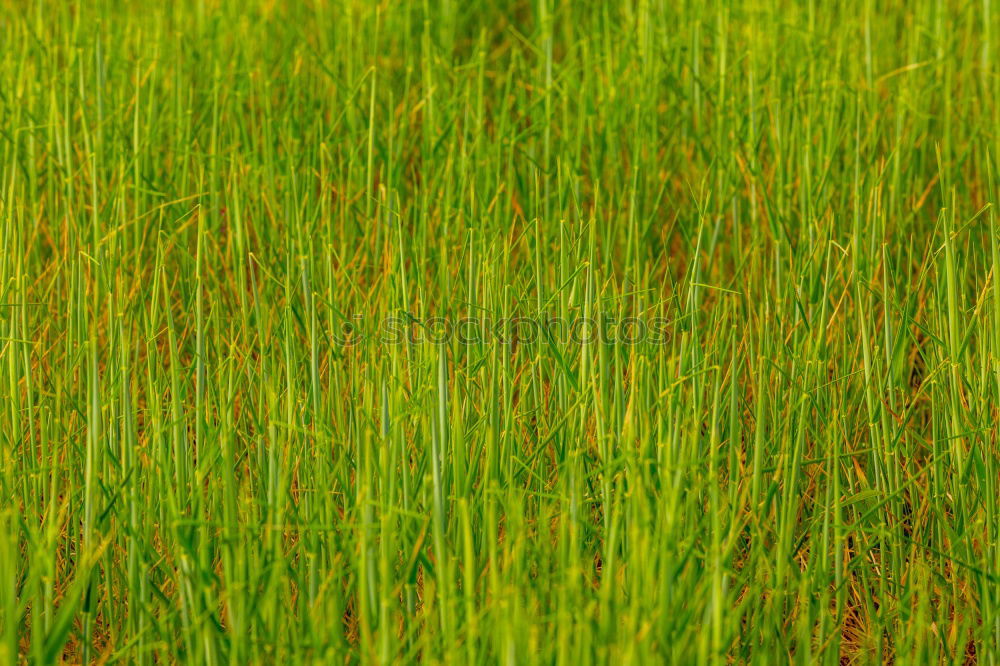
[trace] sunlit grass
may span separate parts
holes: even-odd
[[[0,17],[0,663],[363,663],[534,664],[997,662],[1000,657],[1000,299],[996,156],[1000,149],[999,19],[991,0],[666,2],[569,0],[49,2],[2,0]],[[568,327],[533,335],[509,322],[554,320]],[[453,327],[467,317],[492,335],[461,340]],[[563,335],[578,321],[598,322],[603,335]],[[621,321],[641,322],[651,334],[622,340]],[[381,337],[386,321],[411,336]]]

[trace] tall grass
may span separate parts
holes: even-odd
[[[1000,146],[1000,10],[988,0],[728,1],[495,0],[70,2],[3,0],[0,11],[0,663],[562,663],[997,663],[1000,658],[1000,242],[996,203]],[[665,339],[551,335],[430,339],[442,321],[540,316],[569,320],[667,322]],[[387,343],[371,330],[392,316],[417,336]]]

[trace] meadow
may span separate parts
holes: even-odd
[[[991,0],[0,0],[0,664],[658,664],[997,664],[1000,660],[1000,223],[996,211],[1000,146],[1000,8]]]

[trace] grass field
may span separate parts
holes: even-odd
[[[1000,663],[1000,221],[994,209],[1000,184],[1000,7],[990,0],[382,0],[0,1],[0,663],[391,664]]]

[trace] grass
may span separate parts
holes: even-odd
[[[1000,9],[987,0],[727,1],[494,0],[67,2],[2,0],[0,17],[0,663],[591,663],[997,663],[1000,658],[1000,223],[995,212],[1000,148]],[[568,335],[509,325],[513,318],[594,322],[603,335]],[[463,316],[492,334],[470,341],[454,335]],[[650,333],[625,339],[622,321]]]

